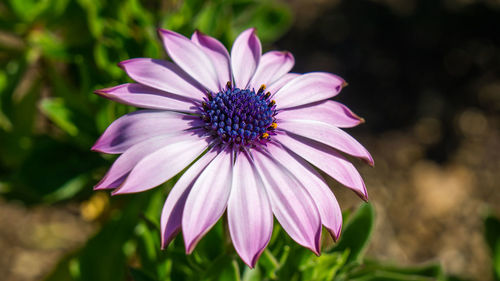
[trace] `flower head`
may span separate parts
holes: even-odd
[[[361,158],[372,164],[373,160],[365,148],[341,129],[358,125],[362,120],[343,105],[330,99],[338,94],[345,85],[344,80],[333,74],[321,72],[301,74],[289,73],[294,64],[294,57],[288,52],[271,51],[261,55],[261,45],[254,28],[242,32],[234,42],[230,55],[224,46],[218,40],[198,32],[189,39],[172,31],[160,29],[159,33],[168,54],[174,62],[145,58],[130,59],[119,64],[136,83],[125,84],[95,92],[114,101],[146,109],[127,114],[113,122],[94,145],[92,150],[113,154],[121,154],[94,189],[115,189],[113,194],[141,192],[156,187],[186,169],[167,197],[161,217],[162,246],[166,247],[182,228],[187,253],[192,252],[197,243],[227,210],[230,235],[236,251],[247,265],[253,267],[270,239],[273,227],[273,215],[289,235],[298,243],[319,254],[322,224],[336,240],[340,235],[342,220],[341,211],[334,195],[314,166],[367,199],[366,189],[360,174],[342,153]]]

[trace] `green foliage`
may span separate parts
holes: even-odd
[[[494,274],[495,280],[500,280],[500,220],[493,216],[488,216],[485,220],[485,235],[486,241],[491,251],[492,255],[493,270]]]

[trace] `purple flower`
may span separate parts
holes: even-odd
[[[135,82],[96,91],[101,96],[121,103],[147,109],[127,114],[112,123],[91,149],[110,154],[121,154],[95,189],[114,189],[113,194],[135,193],[154,188],[186,169],[168,195],[161,215],[162,247],[166,247],[182,228],[187,253],[191,253],[200,239],[216,223],[226,210],[231,238],[238,254],[248,266],[253,267],[270,239],[273,227],[273,215],[285,230],[295,241],[319,255],[321,229],[324,225],[335,240],[340,236],[342,221],[341,211],[333,193],[313,165],[367,200],[367,193],[363,180],[354,166],[344,157],[343,153],[361,158],[373,165],[373,159],[364,147],[341,129],[358,125],[362,120],[343,105],[330,99],[338,94],[345,84],[344,80],[333,74],[321,72],[301,74],[289,73],[294,64],[294,57],[289,52],[271,51],[261,55],[261,44],[253,28],[242,32],[235,41],[230,54],[218,40],[198,32],[194,33],[191,40],[172,31],[160,29],[159,33],[168,54],[174,62],[145,58],[130,59],[119,64]]]

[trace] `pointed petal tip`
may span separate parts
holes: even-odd
[[[95,185],[94,184],[93,190],[95,191],[108,189],[99,185],[101,184],[99,183]]]
[[[350,84],[344,80],[342,84],[342,88],[344,88],[348,86]]]
[[[259,256],[257,256],[250,260],[250,263],[249,260],[246,258],[244,258],[240,256],[240,257],[245,264],[251,269],[254,269],[260,255],[259,253]]]
[[[130,58],[132,59],[128,59],[117,63],[117,66],[124,70],[125,72],[126,70],[126,64],[133,62],[138,59],[142,59],[140,58]]]
[[[361,195],[360,195],[362,200],[368,203],[369,202],[369,198],[367,193],[365,190],[365,194]]]
[[[195,29],[192,36],[197,35],[197,36],[202,35],[202,36],[206,34],[202,32],[198,29]]]
[[[202,237],[204,235],[198,234],[197,236],[193,237],[187,237],[188,233],[187,233],[183,231],[183,238],[184,238],[186,254],[190,254],[193,252],[199,241]]]
[[[162,28],[157,28],[157,31],[159,35],[164,34],[170,33],[172,31]]]
[[[264,251],[267,246],[267,242],[260,250],[253,255],[248,256],[244,256],[239,254],[238,251],[236,251],[242,260],[249,268],[254,269],[260,257]]]
[[[97,143],[93,145],[90,150],[94,152],[102,153],[106,153],[105,152],[101,150],[100,145]]]
[[[339,239],[341,235],[342,229],[342,225],[340,225],[338,229],[335,231],[334,231],[331,229],[327,229],[331,236],[334,242],[338,242]]]

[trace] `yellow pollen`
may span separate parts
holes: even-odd
[[[269,134],[267,133],[263,133],[261,136],[261,138],[265,139],[269,138]]]
[[[277,127],[277,123],[273,122],[270,126],[271,129],[276,129]]]
[[[264,91],[266,89],[266,85],[264,84],[263,83],[260,87],[259,91]]]

